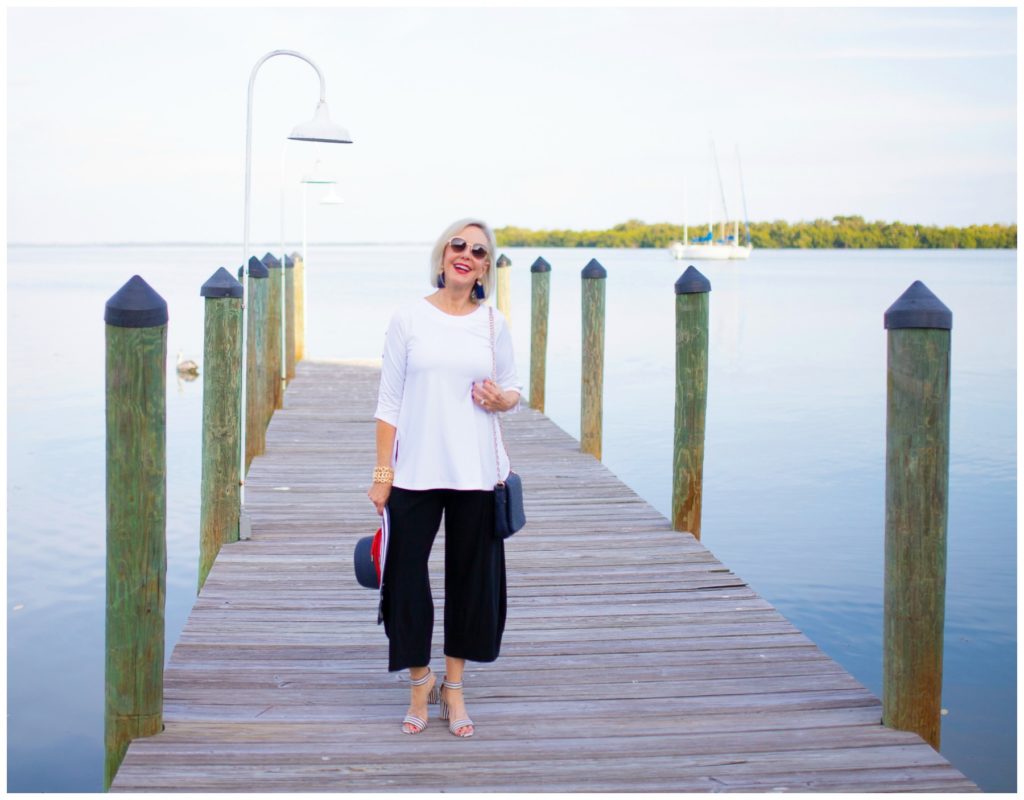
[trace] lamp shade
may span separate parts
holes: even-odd
[[[328,205],[333,205],[342,204],[345,202],[343,198],[336,194],[333,184],[329,189],[327,194],[320,202],[321,204]]]
[[[319,158],[318,157],[311,171],[303,176],[300,182],[306,184],[332,184],[336,183],[335,179],[329,176],[323,169]]]
[[[318,105],[313,118],[309,121],[296,126],[292,131],[288,138],[294,140],[335,143],[353,143],[349,133],[344,127],[335,124],[331,121],[326,101],[321,101]]]

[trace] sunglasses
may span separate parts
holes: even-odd
[[[470,248],[470,253],[475,260],[482,261],[488,258],[489,254],[487,248],[481,244],[473,244]],[[459,254],[464,253],[469,243],[460,237],[455,237],[449,240],[448,245],[454,253]]]

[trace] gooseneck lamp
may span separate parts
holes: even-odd
[[[242,369],[245,369],[247,354],[247,310],[248,269],[250,238],[251,186],[253,96],[256,76],[263,63],[276,56],[291,56],[306,62],[315,70],[319,80],[319,100],[311,120],[294,126],[288,138],[293,140],[332,143],[352,143],[348,130],[331,120],[326,100],[326,85],[322,71],[312,60],[303,54],[292,50],[274,50],[261,57],[255,64],[251,72],[248,84],[246,122],[243,253],[242,258],[243,270]],[[244,507],[246,423],[246,385],[243,379],[241,398],[242,403],[240,449],[241,480],[240,495],[241,510],[240,523],[242,538],[247,538],[249,522]],[[284,272],[282,268],[282,321],[285,317]],[[285,362],[286,337],[282,336],[282,366]]]

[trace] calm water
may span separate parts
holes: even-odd
[[[881,315],[913,280],[921,279],[953,310],[951,455],[943,754],[987,791],[1013,791],[1016,779],[1016,252],[759,251],[747,264],[699,264],[712,283],[710,366],[702,541],[875,694],[880,695],[884,514],[885,335]],[[235,247],[13,248],[8,249],[8,777],[11,791],[98,791],[102,790],[104,630],[104,303],[132,274],[141,274],[169,303],[167,656],[194,602],[198,554],[201,382],[179,383],[173,369],[176,352],[201,361],[203,307],[198,288],[221,265],[233,270],[240,259]],[[660,251],[509,249],[514,268],[512,328],[522,376],[529,376],[529,265],[541,254],[553,265],[547,412],[563,429],[579,434],[580,270],[594,256],[608,269],[604,460],[611,469],[665,515],[670,509],[674,363],[674,283],[682,267]],[[311,247],[308,274],[308,356],[378,358],[390,309],[406,298],[425,294],[427,246]]]

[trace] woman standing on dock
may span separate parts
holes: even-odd
[[[503,316],[483,302],[491,292],[496,245],[492,230],[481,220],[462,219],[449,226],[437,240],[431,254],[430,279],[437,292],[400,308],[393,316],[386,335],[376,419],[377,465],[368,495],[380,515],[388,510],[390,536],[382,584],[382,612],[389,643],[389,671],[410,669],[411,702],[401,730],[412,735],[426,728],[429,702],[441,701],[441,718],[449,720],[449,732],[463,738],[474,735],[473,721],[467,715],[461,689],[465,660],[492,662],[498,657],[506,614],[506,578],[503,540],[494,536],[494,484],[508,476],[509,462],[493,414],[517,409],[522,386],[516,374],[511,338]],[[439,692],[429,664],[434,617],[427,562],[443,513],[445,521],[445,576],[444,649],[447,670]],[[490,380],[493,364],[498,381]]]

